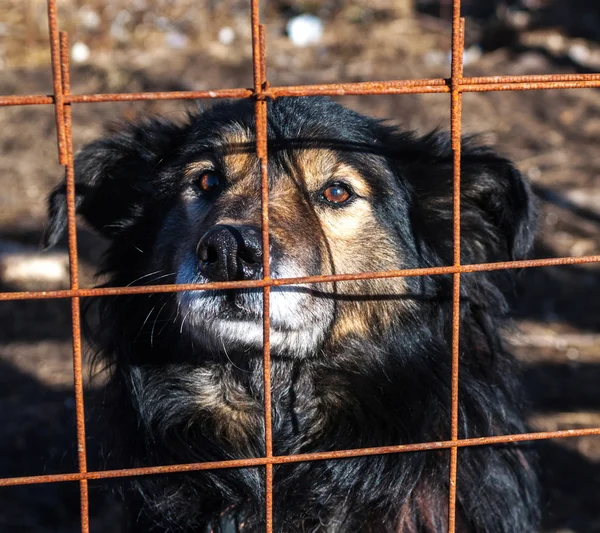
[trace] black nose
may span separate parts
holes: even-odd
[[[200,272],[211,281],[227,281],[257,279],[261,278],[262,268],[262,246],[260,229],[252,226],[217,225],[204,234],[197,246],[197,253],[200,263]]]

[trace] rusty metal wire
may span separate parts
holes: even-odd
[[[460,0],[455,0],[452,6],[453,11],[452,24],[451,91],[451,143],[453,154],[453,260],[455,268],[461,265],[460,223],[461,151],[461,142],[462,94],[459,89],[459,83],[463,75],[463,57],[465,22],[460,16]],[[451,375],[451,439],[454,443],[458,440],[459,354],[460,322],[460,295],[461,273],[456,271],[453,275],[452,318],[452,352]],[[458,456],[458,448],[454,445],[450,450],[448,525],[448,531],[452,533],[455,529]]]
[[[260,0],[251,0],[251,15],[253,62],[253,88],[221,89],[214,90],[71,95],[68,39],[66,33],[58,31],[56,0],[47,0],[50,47],[54,95],[0,95],[0,106],[31,105],[55,105],[59,163],[66,168],[70,288],[65,290],[0,293],[0,301],[57,298],[70,298],[72,303],[73,360],[78,452],[78,473],[0,478],[0,487],[5,486],[77,481],[80,487],[82,533],[89,533],[88,481],[121,477],[255,466],[265,466],[266,506],[266,533],[273,532],[273,465],[305,461],[328,460],[362,456],[446,449],[450,450],[448,533],[454,533],[456,520],[456,483],[459,448],[591,435],[600,435],[600,428],[530,433],[463,439],[458,438],[458,414],[460,299],[461,274],[504,269],[542,267],[600,262],[600,255],[461,265],[460,259],[460,198],[462,93],[473,92],[600,88],[600,74],[463,77],[463,62],[465,21],[460,16],[460,0],[452,0],[452,61],[450,78],[271,87],[267,81],[265,29],[260,22]],[[79,288],[72,136],[71,105],[84,103],[205,98],[210,99],[233,99],[250,98],[255,101],[256,127],[256,150],[261,170],[263,279],[220,283],[84,289]],[[453,231],[454,253],[453,265],[428,268],[276,279],[270,278],[267,125],[267,100],[283,96],[411,94],[409,93],[449,93],[452,147],[454,155]],[[200,290],[243,288],[258,287],[263,289],[263,332],[265,457],[116,470],[88,471],[86,454],[80,319],[80,298]],[[309,283],[340,282],[351,280],[452,274],[453,278],[451,421],[450,440],[361,449],[281,456],[273,456],[271,408],[270,332],[270,292],[272,287]]]
[[[47,4],[53,79],[55,95],[55,110],[57,126],[57,140],[60,164],[65,166],[68,221],[68,228],[70,283],[71,290],[79,289],[75,212],[75,177],[73,160],[71,104],[64,103],[64,95],[70,93],[70,76],[68,38],[65,33],[59,34],[58,27],[56,2],[51,0]],[[78,462],[79,472],[84,475],[87,471],[83,386],[80,311],[80,297],[71,298],[74,383],[77,435]],[[82,533],[89,533],[89,504],[88,483],[86,479],[80,479],[80,508]]]
[[[256,151],[260,163],[261,175],[261,211],[263,266],[263,280],[270,281],[269,210],[268,184],[267,115],[267,102],[262,91],[267,87],[266,72],[266,35],[264,26],[259,23],[259,1],[253,1],[251,6],[253,63],[256,129]],[[265,441],[265,460],[270,460],[273,456],[272,428],[271,387],[270,334],[270,298],[271,286],[266,284],[263,288],[263,368],[264,378],[263,382]],[[265,465],[265,485],[266,489],[265,508],[266,531],[272,531],[273,525],[273,463],[268,461]]]
[[[95,480],[147,475],[188,472],[196,471],[259,466],[269,464],[273,465],[322,460],[331,460],[365,456],[448,449],[454,447],[472,447],[485,445],[509,444],[518,442],[600,435],[600,428],[587,428],[589,429],[566,430],[505,435],[400,445],[334,451],[291,455],[242,459],[212,462],[196,463],[101,471],[5,478],[0,478],[0,487],[8,486],[75,481],[84,479],[89,480]]]
[[[600,262],[600,254],[591,256],[567,257],[488,263],[471,264],[425,268],[381,271],[347,274],[338,274],[285,278],[272,278],[268,280],[252,280],[198,284],[156,285],[81,289],[68,289],[49,291],[40,291],[12,292],[0,293],[0,301],[62,298],[110,296],[188,291],[193,290],[222,290],[240,288],[270,287],[311,283],[339,282],[366,279],[372,279],[442,275],[458,273],[472,273],[485,271],[553,266],[576,265]]]

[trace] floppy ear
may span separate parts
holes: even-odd
[[[536,217],[535,203],[529,184],[512,163],[486,147],[476,146],[471,139],[463,139],[461,162],[461,262],[465,264],[525,259],[532,246],[535,233]],[[421,139],[398,139],[406,149],[403,153],[395,152],[401,175],[407,180],[414,194],[413,223],[417,232],[426,244],[436,252],[448,264],[452,264],[453,250],[453,155],[447,134],[435,133]]]
[[[185,127],[157,119],[150,119],[138,124],[125,126],[124,131],[89,144],[82,149],[75,159],[75,197],[77,213],[82,214],[88,223],[105,237],[113,238],[130,225],[141,213],[146,202],[151,199],[155,191],[159,165],[175,151],[185,132]],[[51,193],[48,202],[49,221],[43,237],[43,244],[46,249],[55,245],[65,231],[67,220],[66,186],[64,182]]]

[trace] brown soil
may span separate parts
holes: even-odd
[[[478,134],[509,156],[529,175],[540,198],[541,212],[537,257],[600,254],[600,91],[589,89],[526,92],[476,93],[464,95],[463,131]],[[0,477],[72,471],[76,469],[69,302],[65,301],[0,302]],[[519,332],[510,338],[524,365],[526,390],[532,401],[530,422],[538,430],[600,426],[600,269],[597,265],[530,269],[526,271],[516,307]],[[273,15],[268,28],[268,76],[273,84],[297,84],[447,76],[448,24],[421,15],[418,19],[396,18],[391,15],[355,23],[349,14],[328,20],[322,44],[299,50],[282,34],[283,22]],[[156,37],[146,47],[133,40],[128,47],[95,41],[89,63],[73,66],[73,93],[152,91],[252,86],[249,34],[237,19],[230,23],[237,31],[237,42],[230,47],[219,43],[210,24],[206,40],[196,39],[184,49],[170,49]],[[53,109],[49,106],[0,108],[1,143],[0,252],[17,244],[35,252],[44,223],[44,198],[62,176],[57,160]],[[600,533],[600,436],[537,443],[545,491],[544,533]],[[8,532],[78,532],[79,501],[77,484],[49,484],[0,489],[0,530]],[[531,31],[515,46],[498,48],[466,66],[466,75],[523,74],[585,71],[582,65],[554,52],[552,34]],[[340,97],[343,104],[419,131],[449,126],[449,99],[447,95]],[[97,137],[109,122],[143,113],[180,114],[200,103],[176,102],[75,105],[73,111],[75,148]],[[35,45],[29,55],[21,48],[10,53],[0,74],[0,94],[51,93],[51,80],[47,59]],[[92,483],[91,488],[92,532],[115,532],[118,507],[102,489],[109,483]],[[81,278],[87,287],[93,284],[92,274],[103,244],[87,230],[80,229]],[[88,453],[92,469],[98,444],[91,435]],[[0,290],[31,288],[1,281]],[[595,43],[577,38],[574,42],[595,50]],[[218,13],[218,21],[227,20],[227,13]]]

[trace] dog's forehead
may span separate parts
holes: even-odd
[[[308,190],[317,190],[330,181],[341,180],[350,183],[359,194],[366,195],[370,194],[370,187],[363,173],[352,164],[351,150],[343,148],[344,139],[340,136],[335,143],[324,141],[313,132],[304,131],[297,137],[281,137],[277,139],[269,139],[268,148],[270,183],[273,188],[279,185],[289,185],[290,180]],[[245,183],[259,179],[260,167],[256,151],[256,138],[253,124],[245,124],[236,120],[219,124],[212,132],[195,159],[187,165],[186,172],[193,172],[202,167],[205,159],[215,157],[220,161],[227,176],[237,187],[243,187]]]
[[[240,179],[256,173],[258,169],[258,159],[256,153],[256,143],[253,131],[249,128],[238,122],[231,122],[223,126],[215,136],[215,151],[220,157],[229,176],[235,179]]]

